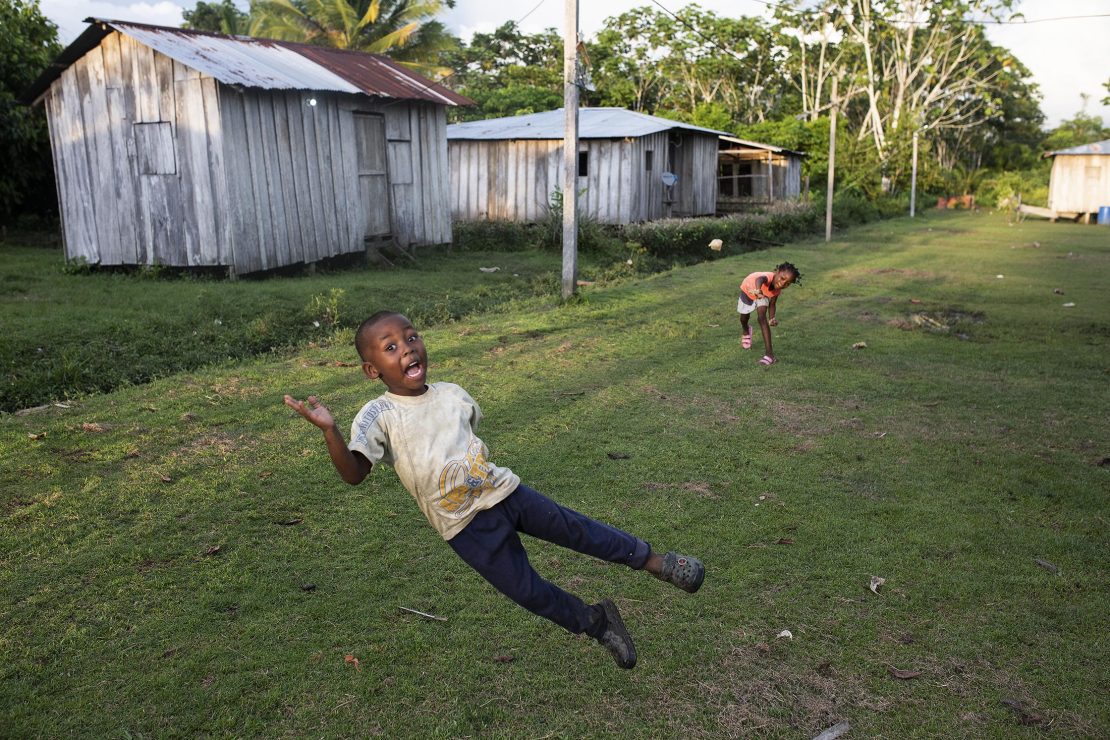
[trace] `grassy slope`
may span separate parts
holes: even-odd
[[[755,734],[807,737],[844,718],[859,736],[1010,736],[1052,728],[1070,735],[1103,735],[1110,729],[1106,701],[1107,506],[1110,400],[1107,395],[1110,244],[1106,230],[952,214],[872,225],[838,239],[722,260],[599,291],[565,308],[539,301],[427,332],[434,378],[459,382],[478,399],[487,415],[483,435],[497,459],[549,496],[651,539],[704,557],[710,573],[700,594],[686,595],[645,576],[534,542],[529,549],[540,572],[589,599],[614,596],[637,640],[642,664],[629,674],[615,669],[604,651],[514,607],[478,579],[432,533],[390,471],[377,471],[363,487],[347,488],[333,474],[317,431],[280,406],[281,392],[319,393],[344,421],[378,388],[359,379],[348,346],[309,348],[291,357],[172,377],[31,416],[0,418],[0,485],[3,491],[0,662],[0,726],[15,735],[278,735],[723,737]],[[745,274],[787,258],[802,267],[804,281],[781,299],[776,367],[764,368],[738,346],[734,287]],[[946,334],[911,328],[919,315],[963,321]],[[448,617],[446,624],[401,612],[400,605]],[[890,667],[922,672],[908,681],[891,677]],[[878,595],[866,589],[871,574],[887,578]],[[1001,700],[1022,701],[1029,725]]]

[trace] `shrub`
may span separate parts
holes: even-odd
[[[804,234],[815,233],[821,217],[813,204],[802,202],[783,202],[774,205],[759,213],[737,214],[716,218],[672,219],[624,225],[619,232],[624,242],[633,242],[643,246],[646,252],[657,257],[676,258],[684,262],[716,258],[745,252],[782,242]],[[724,245],[720,253],[708,250],[708,243],[714,239],[721,239]]]
[[[982,180],[975,192],[976,199],[984,205],[1001,209],[1015,207],[1020,196],[1020,202],[1047,207],[1048,195],[1048,169],[1039,170],[1013,171],[999,172]]]

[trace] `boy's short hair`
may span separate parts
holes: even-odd
[[[363,362],[367,361],[366,351],[369,349],[370,337],[370,329],[381,320],[387,317],[394,316],[402,316],[400,312],[392,310],[382,310],[375,313],[363,321],[359,326],[355,333],[355,348]]]

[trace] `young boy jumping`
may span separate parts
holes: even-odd
[[[428,361],[424,342],[410,321],[400,313],[383,310],[366,319],[356,332],[355,343],[366,377],[383,381],[387,392],[363,406],[352,425],[349,445],[328,409],[313,395],[305,403],[285,394],[283,402],[322,430],[331,459],[344,482],[358,485],[378,463],[391,464],[429,522],[458,555],[503,594],[530,611],[554,622],[571,632],[588,634],[607,648],[619,666],[630,670],[638,661],[634,644],[614,603],[607,598],[592,606],[540,577],[532,567],[517,532],[525,533],[600,559],[642,569],[690,593],[698,591],[705,574],[701,561],[672,552],[659,556],[644,540],[564,507],[524,485],[513,471],[490,463],[488,449],[475,433],[482,414],[476,402],[459,385],[443,382],[426,384]]]
[[[775,272],[752,272],[741,283],[737,310],[740,315],[742,327],[741,345],[745,349],[750,349],[752,345],[752,332],[749,322],[750,313],[756,312],[761,329],[766,352],[759,362],[763,365],[770,365],[777,361],[773,352],[770,326],[777,326],[776,311],[777,299],[782,290],[801,279],[799,269],[789,262],[784,262],[776,267]]]

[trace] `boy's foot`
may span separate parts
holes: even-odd
[[[696,592],[700,587],[704,579],[705,572],[703,564],[697,558],[681,555],[672,551],[664,554],[662,569],[659,575],[661,579],[671,583],[679,588],[691,593]]]
[[[752,332],[750,328],[747,332],[743,333],[741,340],[741,344],[743,349],[750,349],[752,345]]]
[[[632,639],[626,628],[615,604],[610,599],[605,599],[597,605],[603,609],[606,619],[606,627],[601,636],[596,639],[607,648],[618,666],[625,669],[631,669],[636,665],[637,655]]]

